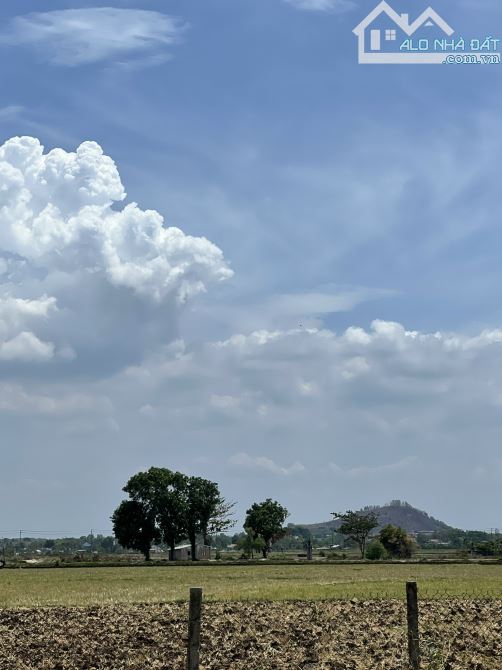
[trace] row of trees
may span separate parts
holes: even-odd
[[[50,555],[69,555],[74,554],[79,551],[96,552],[110,554],[119,552],[121,548],[114,537],[99,534],[90,534],[77,537],[52,538],[23,536],[22,539],[16,538],[2,538],[1,543],[3,553],[10,557],[16,555],[33,555],[37,554]]]
[[[236,525],[230,514],[234,505],[223,498],[216,483],[199,477],[192,477],[163,468],[150,468],[131,477],[123,489],[130,498],[122,501],[111,517],[116,538],[123,547],[142,552],[149,561],[152,543],[164,543],[169,547],[170,559],[173,560],[176,544],[186,539],[190,542],[192,560],[197,560],[197,537],[201,538],[204,544],[209,545],[212,536]],[[244,525],[245,534],[240,541],[240,547],[245,555],[252,556],[254,551],[260,551],[264,558],[268,557],[274,543],[286,535],[288,529],[284,525],[289,514],[287,509],[271,498],[254,504],[247,510]],[[333,513],[334,518],[341,522],[337,532],[356,542],[363,559],[366,555],[367,543],[371,533],[379,525],[377,513],[371,512],[355,512],[350,510],[344,513]],[[370,558],[381,558],[386,555],[403,558],[410,558],[414,544],[403,529],[393,526],[386,526],[371,544]],[[310,537],[305,541],[311,546]]]
[[[375,561],[389,556],[393,558],[411,558],[415,546],[412,539],[405,530],[397,526],[389,524],[382,528],[376,538],[367,547],[368,539],[372,531],[379,526],[378,515],[371,511],[367,513],[348,511],[343,514],[332,513],[334,517],[341,520],[341,524],[338,530],[341,534],[350,538],[357,544],[361,553],[361,558],[369,558]]]
[[[209,544],[211,535],[222,532],[235,524],[231,516],[231,511],[234,505],[223,498],[216,483],[199,477],[191,477],[179,472],[174,472],[168,469],[151,467],[148,471],[139,473],[131,477],[123,489],[128,495],[129,499],[122,501],[111,517],[115,536],[123,547],[142,552],[146,560],[150,559],[151,544],[163,542],[170,548],[170,560],[174,560],[175,545],[183,540],[188,539],[191,546],[191,557],[196,561],[196,546],[197,536],[202,536],[204,544]]]
[[[174,559],[176,544],[186,539],[191,543],[191,560],[197,560],[196,542],[199,535],[205,545],[210,545],[211,537],[235,525],[230,513],[234,505],[223,498],[216,483],[199,477],[190,477],[182,473],[163,468],[152,467],[148,471],[138,473],[130,478],[123,489],[130,498],[122,501],[111,517],[115,536],[123,547],[142,552],[149,561],[152,543],[165,543],[169,548],[170,560]],[[268,499],[261,503],[255,503],[247,510],[245,523],[246,539],[245,547],[251,551],[260,550],[266,559],[274,543],[288,531],[283,525],[289,512],[277,502]]]

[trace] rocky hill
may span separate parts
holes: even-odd
[[[430,516],[425,512],[418,509],[406,502],[398,500],[394,500],[389,503],[381,506],[371,506],[363,508],[360,512],[374,512],[379,516],[380,527],[391,524],[401,527],[410,533],[427,532],[439,532],[451,529],[447,524]],[[336,531],[340,524],[340,521],[333,520],[316,524],[310,524],[302,526],[309,529],[313,536],[323,537],[328,533],[332,531]]]

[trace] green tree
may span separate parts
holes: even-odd
[[[202,536],[204,544],[209,545],[211,534],[219,533],[233,526],[235,522],[230,517],[230,512],[234,505],[226,501],[221,495],[217,483],[198,477],[189,477],[187,484],[187,498],[185,516],[187,536],[191,545],[191,556],[193,561],[197,560],[196,551],[197,534]]]
[[[249,528],[255,539],[261,538],[264,542],[262,549],[263,557],[266,558],[270,552],[272,544],[286,534],[287,528],[283,527],[286,520],[289,515],[288,510],[275,501],[270,498],[261,503],[255,503],[247,511],[244,526],[247,533]]]
[[[176,544],[187,536],[187,527],[186,518],[188,506],[188,489],[189,477],[179,472],[174,472],[166,468],[151,467],[147,472],[140,472],[130,478],[123,490],[135,501],[140,502],[153,517],[161,539],[169,547],[170,559],[174,560],[174,551]]]
[[[389,555],[395,558],[411,558],[413,552],[414,546],[413,540],[409,537],[403,528],[390,524],[389,524],[380,530],[379,539]]]
[[[368,544],[366,551],[366,558],[373,561],[380,560],[386,557],[387,553],[385,548],[382,543],[378,540],[374,540]]]
[[[349,510],[342,514],[338,513],[331,513],[335,518],[340,520],[341,524],[338,530],[339,533],[352,539],[358,546],[361,553],[361,558],[364,559],[365,555],[367,539],[371,531],[378,526],[378,515],[373,512],[356,512]]]
[[[113,515],[112,520],[121,521],[116,527],[129,544],[124,545],[116,531],[116,536],[122,546],[131,547],[140,544],[144,547],[146,542],[145,528],[152,528],[152,540],[165,542],[169,548],[172,561],[176,543],[188,537],[192,548],[192,559],[196,561],[196,543],[198,535],[202,535],[205,543],[209,544],[211,534],[221,532],[234,524],[229,514],[234,505],[228,502],[221,496],[217,483],[198,477],[189,477],[179,472],[174,472],[166,468],[151,467],[148,471],[137,473],[130,478],[123,489],[130,497],[130,502],[136,504],[127,506],[122,503]],[[135,529],[140,536],[134,540]],[[128,526],[127,513],[131,516]]]
[[[118,541],[123,547],[139,551],[144,555],[146,561],[150,561],[150,552],[152,543],[160,540],[160,533],[158,528],[156,527],[154,514],[141,502],[133,500],[125,500],[117,507],[112,516],[114,534]]]
[[[502,541],[498,540],[493,541],[488,541],[479,543],[474,547],[474,551],[478,554],[485,556],[502,556]]]
[[[189,478],[183,474],[178,472],[171,472],[166,478],[165,486],[158,496],[157,503],[157,519],[161,532],[163,540],[169,548],[169,559],[174,561],[176,544],[185,538],[187,533],[186,515],[188,507],[188,488]]]
[[[263,551],[264,543],[263,539],[254,537],[253,531],[249,528],[247,528],[245,533],[241,534],[238,539],[236,543],[237,547],[243,554],[247,558],[254,558],[254,552]]]
[[[113,537],[106,536],[101,539],[100,545],[102,550],[108,553],[114,553],[116,549],[115,544]]]

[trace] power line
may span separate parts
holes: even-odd
[[[19,534],[19,538],[36,535],[42,536],[55,535],[61,537],[78,537],[99,534],[106,534],[113,535],[113,529],[99,529],[83,530],[61,531],[63,530],[40,530],[24,529],[20,529],[0,530],[0,535],[6,538],[9,534],[17,537]]]

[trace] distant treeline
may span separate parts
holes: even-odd
[[[362,559],[410,558],[419,550],[449,550],[486,556],[502,556],[502,535],[476,531],[464,531],[452,528],[411,507],[408,503],[394,501],[386,508],[368,507],[358,511],[332,512],[333,522],[307,526],[292,524],[284,525],[290,513],[280,503],[269,498],[261,502],[254,502],[245,513],[244,532],[227,534],[237,524],[232,514],[235,503],[227,501],[221,494],[217,483],[200,477],[190,476],[164,468],[153,467],[130,477],[123,489],[127,496],[111,515],[114,537],[90,534],[76,538],[42,538],[24,537],[5,539],[2,546],[5,555],[21,555],[115,554],[140,551],[148,562],[152,554],[168,552],[169,560],[178,560],[181,551],[193,560],[210,555],[209,546],[216,550],[215,558],[221,558],[221,551],[232,550],[244,558],[253,558],[255,553],[267,559],[271,552],[306,551],[310,561],[313,549],[324,550],[324,555],[343,554],[357,547]],[[407,522],[417,524],[423,517],[434,522],[437,529],[412,532]],[[403,520],[389,522],[388,511],[392,508],[407,512]],[[418,514],[418,520],[409,517],[410,513]]]
[[[21,541],[19,538],[3,538],[3,546],[6,556],[25,555],[68,556],[80,553],[97,553],[101,555],[119,555],[131,552],[123,548],[113,536],[95,535],[86,535],[78,537],[58,538],[23,537]],[[448,548],[488,556],[502,556],[502,537],[479,531],[452,530],[430,534],[418,534],[415,539],[420,549],[437,550]],[[355,547],[354,543],[335,532],[328,531],[323,535],[311,536],[308,528],[289,524],[286,535],[272,545],[272,551],[304,551],[306,543],[310,538],[314,549],[331,549],[335,547],[340,551]],[[238,552],[242,549],[248,537],[246,533],[241,532],[230,535],[222,533],[212,536],[211,545],[215,551],[223,552],[229,549]],[[164,553],[168,553],[168,547],[162,544],[153,548]]]
[[[106,554],[124,553],[124,550],[113,536],[95,535],[88,535],[84,536],[60,538],[25,537],[19,538],[4,538],[2,542],[5,554],[9,556],[20,554],[67,555],[83,552],[89,553],[96,552]]]

